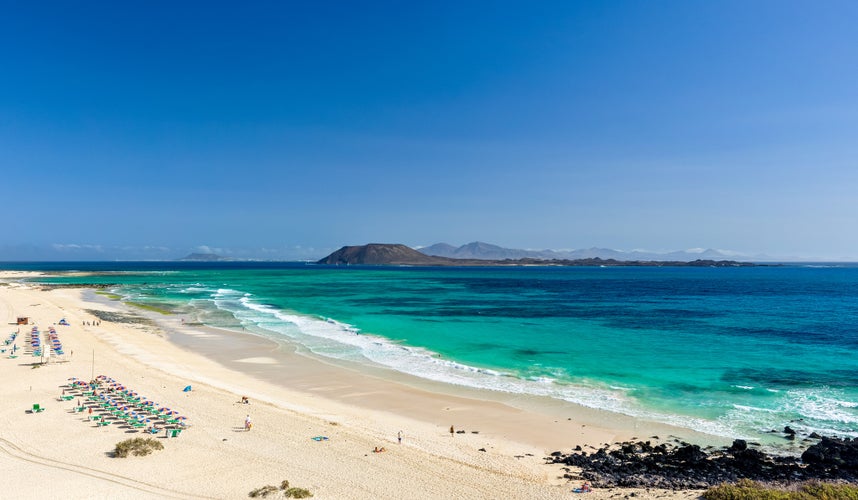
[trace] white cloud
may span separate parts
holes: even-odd
[[[99,252],[105,251],[101,245],[79,244],[63,244],[53,243],[52,248],[57,251],[63,252],[72,251],[89,250],[93,250]]]

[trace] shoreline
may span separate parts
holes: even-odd
[[[451,384],[419,377],[387,368],[316,355],[302,346],[287,339],[276,339],[252,332],[177,322],[180,315],[170,316],[122,305],[127,311],[151,320],[166,334],[167,340],[189,352],[201,355],[228,369],[248,374],[272,384],[290,388],[312,396],[324,398],[368,411],[384,411],[446,428],[446,420],[457,419],[463,421],[467,429],[489,429],[489,435],[541,449],[545,456],[558,449],[570,447],[565,442],[597,448],[605,444],[633,439],[652,439],[657,442],[679,439],[707,446],[729,445],[732,439],[600,409],[591,408],[546,396],[511,393]],[[101,295],[87,293],[86,300],[107,305],[117,302]],[[342,383],[343,378],[348,378],[348,385]],[[362,388],[356,392],[352,386]],[[582,429],[567,428],[574,425]]]
[[[223,498],[243,497],[252,489],[287,477],[294,485],[309,488],[317,498],[373,498],[432,497],[493,498],[501,491],[520,498],[566,498],[574,484],[562,477],[564,469],[543,463],[548,452],[648,436],[609,425],[600,428],[583,423],[592,418],[605,424],[605,415],[565,414],[569,420],[508,405],[514,403],[527,407],[533,401],[499,401],[476,391],[434,392],[420,380],[386,380],[374,374],[313,359],[267,339],[214,329],[178,328],[102,321],[102,326],[78,326],[91,319],[88,308],[147,317],[147,313],[116,304],[84,301],[84,289],[39,290],[25,285],[0,286],[0,314],[11,322],[16,314],[26,312],[44,329],[65,316],[73,326],[60,328],[64,343],[72,353],[67,360],[32,369],[31,359],[0,359],[3,378],[18,381],[1,390],[12,404],[0,413],[0,471],[25,466],[36,479],[59,472],[74,485],[62,488],[66,497],[145,497],[144,491],[157,496]],[[68,409],[74,404],[57,402],[56,396],[69,376],[88,377],[90,372],[112,376],[188,416],[191,428],[178,439],[165,441],[165,450],[147,458],[113,459],[107,453],[118,440],[138,435],[133,430],[92,428]],[[253,412],[254,432],[243,433],[240,426],[246,412]],[[49,411],[36,415],[26,414],[23,409],[40,400]],[[234,471],[225,478],[212,478],[212,470]],[[317,434],[331,437],[322,444],[308,439]],[[28,497],[26,490],[13,490],[9,498]],[[375,455],[372,447],[385,446],[390,453]],[[597,498],[618,492],[614,489],[595,492]],[[696,492],[662,492],[688,498]],[[397,431],[404,430],[403,445],[396,444]],[[242,394],[251,397],[251,405],[240,404]],[[450,424],[465,434],[449,435]],[[193,391],[182,394],[181,388],[192,383]],[[96,473],[113,479],[93,480]],[[56,448],[57,436],[62,436],[63,446]],[[5,272],[0,279],[17,279]]]

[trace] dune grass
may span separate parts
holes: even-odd
[[[309,498],[313,496],[309,490],[303,488],[291,487],[288,480],[283,480],[278,488],[272,485],[267,485],[253,490],[247,495],[252,498],[264,498],[282,491],[284,497],[289,498],[299,498],[297,499]]]
[[[156,440],[151,438],[133,438],[117,443],[115,449],[114,453],[116,457],[124,458],[131,454],[138,456],[143,456],[148,455],[153,452],[151,451],[163,449],[163,444]]]
[[[791,487],[777,487],[765,485],[751,480],[744,479],[734,484],[723,484],[709,489],[701,495],[706,500],[858,500],[858,485],[838,483],[829,483],[814,481],[805,482]]]

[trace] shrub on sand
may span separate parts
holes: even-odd
[[[706,500],[858,500],[858,485],[827,483],[813,481],[801,484],[788,489],[772,487],[747,479],[743,479],[734,484],[723,484],[709,489],[701,495]]]
[[[852,484],[840,484],[812,481],[804,484],[799,491],[806,496],[801,498],[811,498],[825,500],[858,500],[858,485]]]
[[[254,498],[261,497],[263,498],[268,496],[279,491],[278,488],[272,485],[267,485],[260,488],[253,490],[249,493],[249,497]]]
[[[278,491],[282,491],[285,498],[296,498],[298,499],[309,498],[313,496],[309,490],[302,488],[290,487],[290,484],[288,480],[282,480],[279,490],[276,486],[269,485],[258,488],[250,492],[249,495],[252,498],[263,497],[263,498],[278,492]]]
[[[292,487],[284,490],[284,496],[288,498],[295,498],[299,499],[308,498],[314,496],[307,489],[301,488]]]
[[[151,438],[133,438],[117,443],[115,449],[114,453],[116,457],[124,458],[131,454],[138,456],[144,456],[149,454],[153,451],[163,449],[163,444]]]

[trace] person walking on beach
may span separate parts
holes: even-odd
[[[401,446],[403,434],[402,430],[399,430],[397,435],[398,439],[398,444],[400,444]]]
[[[451,437],[454,437],[455,430],[453,425],[451,425],[450,430]]]
[[[248,415],[247,415],[244,423],[245,431],[249,431],[252,427],[251,417]]]

